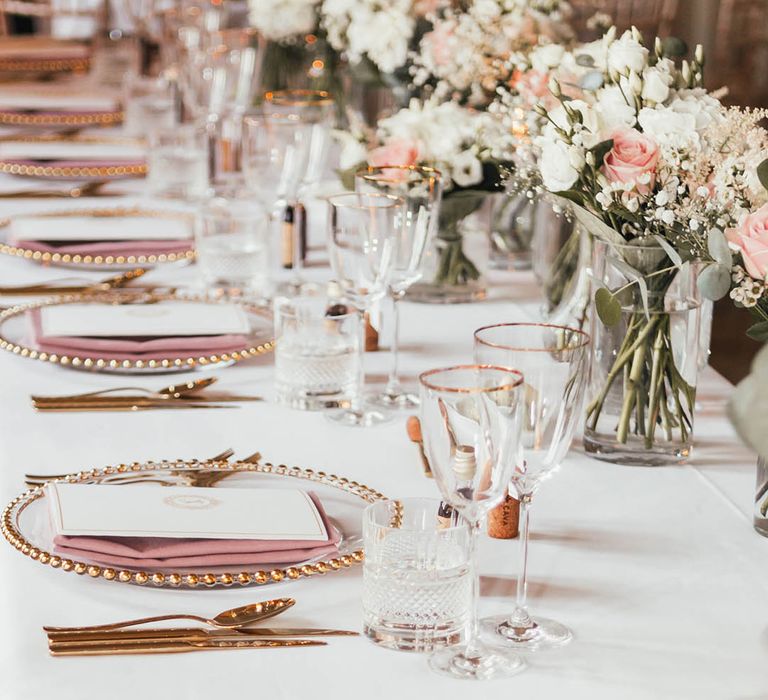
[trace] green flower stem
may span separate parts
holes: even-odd
[[[463,250],[463,242],[461,236],[453,229],[449,229],[445,234],[441,234],[438,239],[441,246],[440,255],[434,283],[455,286],[462,285],[479,278],[480,274],[476,266],[466,255]]]

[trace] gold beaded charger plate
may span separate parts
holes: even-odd
[[[272,352],[274,346],[273,323],[271,312],[263,306],[246,301],[235,301],[225,298],[213,298],[203,295],[177,293],[173,291],[163,292],[143,292],[116,291],[97,294],[68,295],[10,307],[0,312],[0,351],[9,352],[22,358],[54,364],[73,369],[116,374],[163,374],[223,367]],[[94,351],[71,353],[55,352],[36,341],[32,332],[34,315],[45,307],[69,304],[120,305],[130,304],[149,308],[162,301],[172,301],[214,304],[237,304],[246,314],[250,331],[244,336],[241,348],[208,354],[183,354],[171,356],[143,356],[139,359],[119,359]]]
[[[69,217],[85,217],[104,220],[104,226],[109,227],[111,223],[122,219],[139,218],[173,219],[187,222],[192,232],[195,218],[190,214],[180,211],[146,209],[135,207],[80,208],[24,214],[16,217],[0,219],[0,254],[21,258],[45,265],[89,269],[129,269],[138,266],[152,266],[160,264],[186,261],[191,262],[195,259],[194,243],[191,235],[188,249],[160,251],[142,250],[142,246],[146,247],[146,241],[136,241],[136,250],[132,253],[128,250],[100,252],[83,248],[79,253],[68,246],[60,249],[44,242],[34,241],[14,241],[10,235],[13,222],[29,218],[50,218],[54,220]]]
[[[386,498],[380,492],[350,479],[319,471],[264,462],[208,462],[178,460],[103,467],[73,474],[56,481],[80,484],[107,484],[114,488],[131,488],[124,478],[135,477],[134,483],[154,484],[159,489],[168,484],[192,486],[205,481],[214,472],[215,487],[236,488],[298,488],[313,492],[321,502],[330,523],[341,534],[337,554],[290,564],[260,565],[258,569],[232,566],[181,570],[125,568],[106,566],[95,561],[77,560],[56,554],[50,522],[48,494],[44,486],[32,488],[11,501],[2,514],[2,533],[6,540],[22,554],[39,563],[59,571],[89,578],[161,588],[208,588],[271,584],[330,573],[358,565],[362,560],[362,513],[367,505]]]
[[[59,159],[53,160],[10,157],[0,155],[0,172],[17,176],[47,179],[87,179],[109,180],[145,176],[148,170],[145,158],[118,160],[90,160]],[[0,145],[4,142],[23,142],[31,144],[70,143],[80,144],[86,147],[95,146],[120,146],[135,149],[143,146],[142,142],[136,139],[121,137],[69,136],[65,134],[45,134],[43,135],[13,135],[0,138]]]
[[[0,110],[0,125],[31,127],[62,127],[79,128],[93,126],[117,126],[123,121],[124,115],[123,110],[65,112],[34,110],[27,111],[19,110]]]

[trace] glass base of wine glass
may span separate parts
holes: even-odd
[[[475,680],[487,680],[510,677],[524,670],[526,664],[521,657],[516,654],[503,650],[490,649],[484,645],[475,643],[471,648],[466,645],[446,647],[435,652],[429,657],[429,665],[436,672],[456,678]]]
[[[497,616],[480,620],[480,628],[484,638],[487,642],[497,645],[523,651],[559,647],[569,643],[573,638],[573,633],[569,628],[554,620],[546,618],[535,617],[529,618],[532,624],[525,627],[515,627],[508,616]]]
[[[333,422],[352,427],[370,427],[390,422],[393,418],[392,414],[374,406],[367,405],[360,409],[346,409],[327,413],[326,417]]]
[[[370,404],[387,409],[400,410],[405,410],[418,408],[420,404],[419,398],[416,394],[408,392],[399,387],[397,390],[393,391],[386,389],[381,393],[372,395],[369,398]]]

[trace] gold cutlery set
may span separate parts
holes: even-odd
[[[105,411],[128,411],[178,409],[222,408],[236,408],[235,403],[261,401],[263,397],[252,395],[236,395],[219,392],[203,394],[202,391],[216,382],[217,377],[206,377],[177,386],[173,385],[156,390],[147,389],[142,387],[121,387],[73,395],[53,396],[31,396],[33,407],[40,412]]]
[[[59,294],[76,294],[99,293],[122,288],[146,274],[147,270],[143,268],[136,268],[127,272],[88,284],[74,285],[66,285],[67,279],[48,283],[14,286],[0,286],[0,296],[54,295]]]
[[[74,656],[99,655],[177,653],[222,649],[267,648],[325,646],[327,642],[313,638],[331,636],[357,636],[358,632],[324,628],[289,628],[253,627],[254,624],[281,614],[293,606],[296,601],[291,598],[282,598],[247,605],[224,611],[210,619],[195,614],[174,614],[149,617],[107,624],[82,627],[44,627],[48,640],[50,653],[55,656]],[[215,629],[194,627],[125,629],[168,620],[193,620]]]
[[[0,199],[52,198],[76,198],[120,196],[120,193],[106,192],[101,192],[102,188],[110,182],[109,180],[98,180],[84,183],[80,185],[65,189],[55,188],[48,189],[22,190],[4,192],[0,192]]]

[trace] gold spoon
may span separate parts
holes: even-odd
[[[217,381],[217,377],[206,377],[182,384],[168,386],[156,391],[140,387],[119,387],[80,394],[60,396],[32,396],[32,401],[40,404],[83,399],[117,392],[130,391],[138,391],[147,394],[170,399],[180,399],[200,391],[210,386]]]
[[[97,630],[110,630],[162,621],[182,619],[198,621],[213,627],[231,629],[239,628],[280,614],[295,604],[295,599],[289,598],[281,598],[247,605],[223,611],[210,619],[192,614],[175,614],[149,617],[101,625],[77,627],[58,627],[44,626],[43,629],[47,632],[87,632]]]

